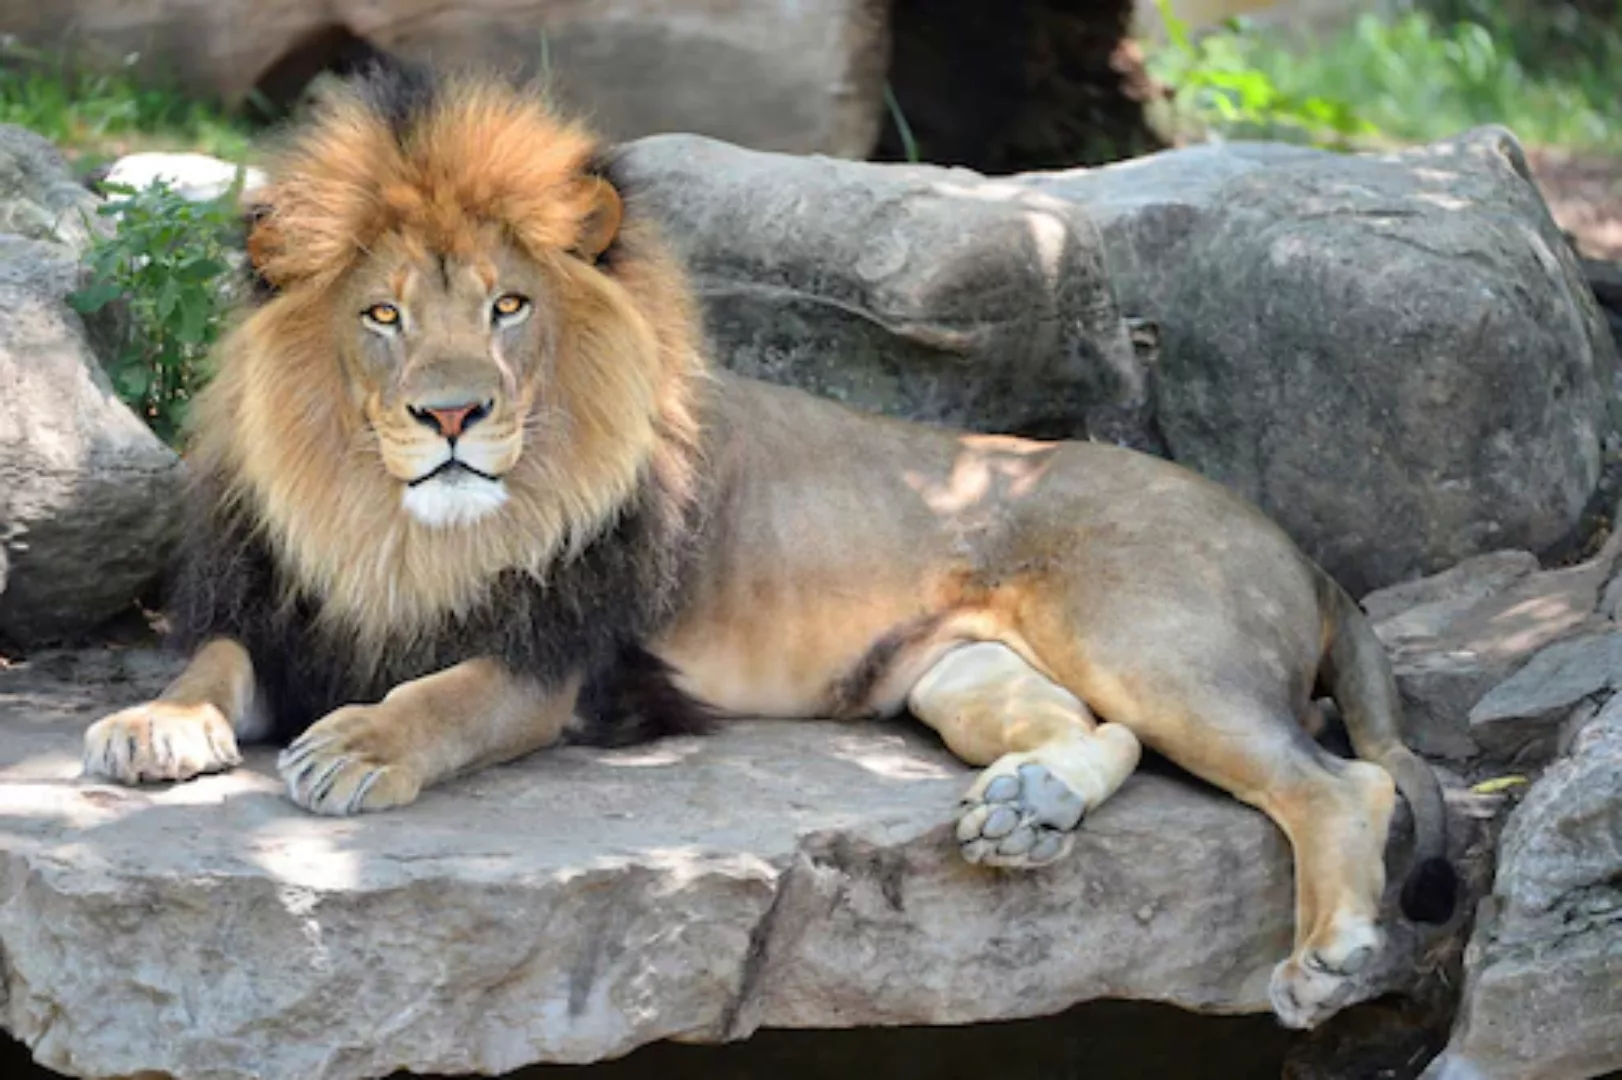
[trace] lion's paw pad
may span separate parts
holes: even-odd
[[[964,857],[974,863],[1008,867],[1034,867],[1051,863],[1067,854],[1073,843],[1073,833],[1084,816],[1085,804],[1083,798],[1042,764],[1030,762],[1019,765],[1015,772],[995,775],[964,800],[957,827],[957,835]]]

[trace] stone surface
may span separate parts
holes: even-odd
[[[888,0],[757,0],[747,4],[709,0],[480,0],[451,4],[430,0],[292,0],[268,6],[249,0],[198,3],[193,0],[81,0],[48,5],[26,0],[0,0],[0,30],[37,46],[57,46],[69,26],[78,58],[103,58],[110,67],[133,55],[136,69],[186,90],[238,104],[256,87],[278,99],[294,96],[303,82],[335,61],[354,61],[372,49],[424,56],[450,64],[480,63],[546,72],[563,99],[585,110],[608,134],[622,139],[664,131],[694,131],[762,148],[863,157],[877,139],[888,50]]]
[[[664,136],[637,141],[622,150],[619,166],[636,203],[656,215],[694,272],[719,360],[746,374],[806,388],[869,410],[993,431],[1112,437],[1132,425],[1145,401],[1145,376],[1111,294],[1098,234],[1087,216],[1063,200],[963,170],[856,163],[753,152],[696,137]]]
[[[1027,184],[1078,202],[1099,217],[1112,278],[1125,313],[1159,321],[1162,347],[1156,374],[1156,418],[1173,457],[1253,498],[1354,593],[1442,569],[1475,554],[1508,547],[1542,552],[1570,534],[1598,481],[1616,368],[1615,348],[1590,288],[1527,174],[1520,148],[1504,130],[1487,127],[1453,140],[1390,155],[1348,156],[1276,146],[1207,148],[1173,152],[1088,173],[1020,178]]]
[[[99,224],[95,215],[99,200],[86,188],[74,180],[63,157],[48,140],[25,128],[0,124],[0,235],[10,234],[34,240],[62,244],[76,251],[82,250]]]
[[[1577,738],[1572,755],[1547,771],[1512,815],[1502,837],[1499,867],[1492,896],[1483,902],[1466,956],[1467,977],[1462,1010],[1447,1053],[1426,1075],[1437,1080],[1582,1080],[1622,1069],[1622,867],[1622,698],[1614,698]]]
[[[0,234],[0,542],[7,566],[0,601],[0,636],[25,644],[79,634],[125,609],[156,576],[179,526],[171,510],[181,482],[181,463],[117,397],[91,349],[83,322],[64,302],[79,281],[74,232],[45,229],[43,210],[72,212],[95,205],[88,192],[73,193],[65,167],[48,145],[0,128],[0,185],[11,184],[0,197],[0,220],[34,235]]]
[[[340,1080],[413,1072],[502,1072],[530,1062],[596,1060],[662,1037],[702,1042],[742,1037],[756,1028],[955,1023],[1050,1014],[1089,997],[1145,998],[1216,1013],[1264,1012],[1268,971],[1291,943],[1291,872],[1285,840],[1260,814],[1178,776],[1139,774],[1082,828],[1074,855],[1045,873],[1023,875],[974,868],[957,857],[948,820],[970,774],[918,727],[737,722],[715,736],[610,752],[573,749],[543,754],[437,789],[406,810],[345,821],[307,817],[282,798],[266,752],[250,752],[248,769],[166,789],[126,790],[77,780],[80,731],[105,709],[152,694],[174,666],[141,649],[37,655],[0,677],[0,1021],[47,1065],[74,1076],[109,1077],[155,1069],[180,1080]],[[1413,926],[1394,921],[1390,949],[1371,969],[1366,994],[1408,984],[1423,945]]]
[[[245,195],[266,182],[265,173],[257,168],[240,166],[205,154],[144,152],[120,157],[107,171],[103,184],[119,185],[141,190],[159,180],[187,200],[202,202],[213,200],[227,193],[236,181],[240,169],[242,177],[242,190]]]
[[[1442,573],[1368,594],[1361,602],[1390,653],[1404,701],[1405,738],[1418,750],[1458,765],[1536,764],[1548,760],[1557,745],[1544,738],[1560,720],[1544,709],[1527,718],[1506,713],[1497,704],[1482,714],[1479,727],[1472,712],[1487,694],[1547,647],[1575,635],[1609,633],[1615,624],[1597,608],[1622,552],[1622,537],[1614,537],[1593,558],[1574,566],[1541,572],[1530,552],[1496,552],[1470,559]],[[1518,722],[1529,718],[1529,729]]]
[[[1016,182],[1084,206],[1097,225],[1104,241],[1110,278],[1122,307],[1128,314],[1164,320],[1176,316],[1168,307],[1170,294],[1183,275],[1184,246],[1218,207],[1221,190],[1228,182],[1271,167],[1319,160],[1319,151],[1288,144],[1232,142],[1219,144],[1202,144],[1143,156],[1104,167],[1027,173],[1013,178]]]
[[[1609,698],[1622,683],[1622,630],[1612,629],[1548,645],[1513,675],[1483,696],[1469,712],[1470,730],[1478,743],[1502,755],[1526,756],[1529,752],[1546,761],[1560,748],[1562,729],[1592,719],[1598,701]]]

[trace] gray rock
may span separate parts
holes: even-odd
[[[889,46],[889,0],[760,0],[747,4],[692,0],[594,0],[590,3],[556,3],[551,0],[470,0],[449,4],[428,0],[285,0],[268,7],[257,0],[217,0],[201,7],[190,0],[148,0],[134,9],[124,0],[75,0],[70,12],[75,59],[120,64],[165,84],[237,105],[256,88],[284,98],[360,41],[376,48],[453,65],[480,64],[535,73],[544,68],[554,91],[614,137],[628,138],[665,131],[693,131],[769,149],[865,156],[878,135]],[[42,49],[61,47],[65,11],[37,0],[0,0],[0,28]]]
[[[1622,1069],[1622,867],[1622,698],[1615,698],[1578,738],[1571,757],[1556,764],[1536,783],[1505,826],[1494,894],[1483,903],[1466,957],[1467,976],[1461,1013],[1446,1054],[1426,1074],[1436,1080],[1581,1080]]]
[[[1109,274],[1120,304],[1127,314],[1162,320],[1176,318],[1169,297],[1183,276],[1184,247],[1218,205],[1222,189],[1227,182],[1278,165],[1322,160],[1319,150],[1277,143],[1229,142],[1168,150],[1106,167],[1020,174],[1015,181],[1084,206],[1096,223],[1103,238]]]
[[[1345,156],[1292,147],[1236,146],[1179,151],[1096,171],[1021,178],[1022,182],[1079,202],[1100,220],[1111,274],[1125,313],[1159,322],[1162,348],[1156,375],[1157,419],[1172,456],[1253,498],[1355,593],[1439,570],[1475,554],[1508,547],[1542,551],[1568,536],[1597,483],[1616,366],[1615,347],[1579,267],[1527,174],[1520,148],[1506,130],[1488,127],[1449,142],[1383,156]]]
[[[118,398],[87,343],[84,325],[63,299],[77,284],[77,263],[71,249],[59,245],[0,234],[0,542],[9,564],[0,604],[0,634],[23,645],[76,635],[123,611],[157,577],[179,529],[174,509],[182,480],[181,462]]]
[[[345,1080],[411,1071],[501,1073],[535,1061],[594,1061],[664,1037],[704,1043],[741,1038],[757,1028],[946,1024],[1048,1014],[1095,997],[1150,999],[1218,1013],[1264,1012],[1268,970],[1291,946],[1292,874],[1286,841],[1260,813],[1179,778],[1141,773],[1082,827],[1074,856],[1044,873],[1014,874],[970,866],[956,854],[949,817],[971,774],[922,729],[902,725],[735,722],[716,735],[626,750],[549,752],[433,790],[409,809],[357,819],[310,818],[285,801],[266,752],[250,752],[247,769],[174,787],[131,790],[77,780],[80,732],[102,711],[152,694],[173,667],[140,649],[36,655],[0,682],[0,954],[6,958],[0,1022],[51,1068],[82,1078],[156,1072],[182,1080]],[[1393,921],[1391,945],[1363,992],[1406,988],[1428,947],[1412,926]]]
[[[1502,754],[1522,754],[1534,747],[1542,759],[1551,758],[1558,744],[1561,727],[1581,705],[1608,698],[1622,683],[1622,630],[1611,630],[1555,643],[1538,652],[1527,664],[1480,699],[1469,713],[1469,725],[1477,742]]]
[[[31,239],[59,243],[79,251],[86,246],[92,234],[104,228],[95,215],[100,201],[89,190],[75,181],[63,157],[47,139],[22,127],[0,124],[0,234],[14,234]]]
[[[1434,637],[1482,601],[1501,594],[1540,570],[1540,560],[1531,552],[1507,550],[1471,557],[1440,573],[1391,585],[1362,597],[1361,607],[1381,629],[1381,637],[1391,646]]]
[[[1479,726],[1472,711],[1497,686],[1551,645],[1573,636],[1608,632],[1614,624],[1596,612],[1598,599],[1622,549],[1620,536],[1584,564],[1539,572],[1536,559],[1526,552],[1506,551],[1479,556],[1432,577],[1400,584],[1366,595],[1361,602],[1390,653],[1404,701],[1404,737],[1421,753],[1488,770],[1511,764],[1522,766],[1546,762],[1556,748],[1558,720],[1537,712],[1528,728],[1492,705]]]
[[[620,163],[637,203],[655,213],[694,271],[719,359],[739,372],[799,386],[875,411],[993,431],[1107,437],[1131,431],[1146,398],[1145,377],[1105,276],[1098,234],[1086,214],[1062,199],[963,170],[866,164],[758,153],[695,137],[663,136],[625,146]]]

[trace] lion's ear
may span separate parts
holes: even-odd
[[[247,233],[245,246],[250,271],[256,286],[263,292],[273,292],[281,285],[269,268],[282,249],[281,236],[275,220],[274,206],[268,200],[256,199],[246,212]]]
[[[623,204],[618,192],[608,180],[600,177],[589,177],[582,182],[586,185],[586,211],[581,219],[575,250],[583,258],[594,261],[611,245],[619,231],[623,215]]]

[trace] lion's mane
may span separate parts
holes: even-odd
[[[168,612],[175,645],[189,650],[216,636],[232,636],[248,648],[276,737],[287,740],[339,704],[376,701],[393,686],[476,656],[498,657],[517,674],[547,686],[581,673],[592,741],[608,742],[692,726],[699,716],[669,685],[669,672],[639,647],[674,611],[686,550],[701,511],[697,401],[704,375],[698,323],[684,276],[632,203],[610,247],[589,261],[572,250],[590,208],[582,194],[592,182],[616,182],[602,148],[583,130],[557,118],[538,94],[487,79],[434,77],[422,69],[394,65],[369,72],[321,104],[276,158],[247,242],[257,295],[218,349],[218,372],[193,407],[189,520]],[[508,480],[509,506],[476,528],[435,530],[412,520],[399,506],[398,484],[363,456],[364,420],[336,353],[335,288],[383,234],[392,234],[425,251],[464,255],[491,222],[548,272],[564,301],[553,376],[543,405],[561,419],[533,437]]]

